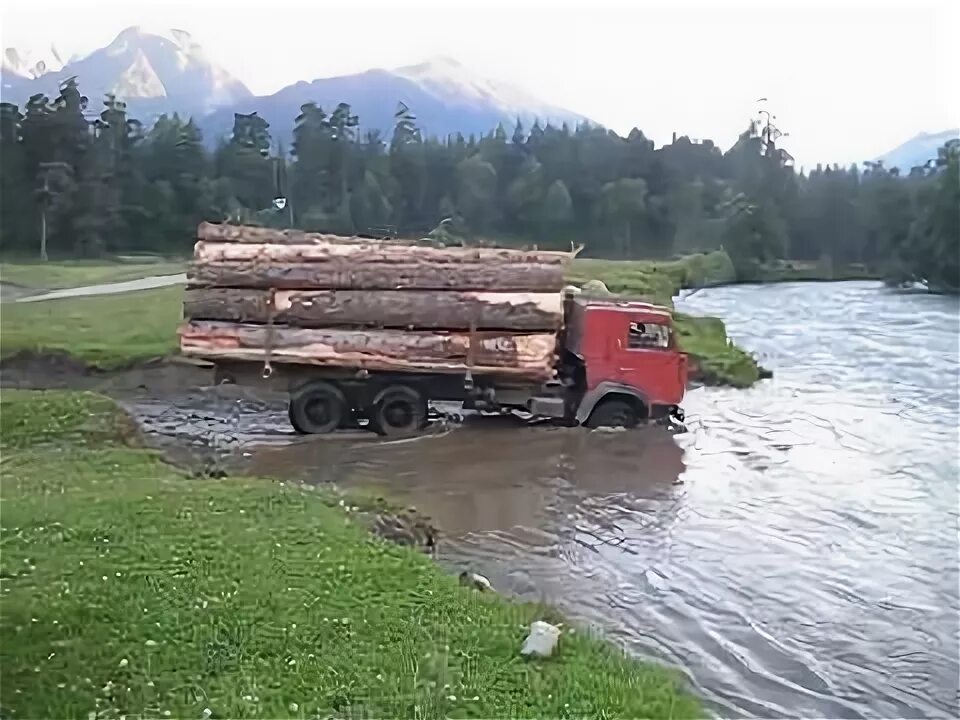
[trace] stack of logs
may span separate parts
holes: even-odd
[[[182,353],[195,357],[296,363],[372,370],[487,373],[541,381],[553,376],[557,333],[562,323],[563,272],[573,253],[486,248],[434,247],[399,241],[383,241],[272,229],[203,223],[199,227],[194,259],[188,277],[180,339]]]

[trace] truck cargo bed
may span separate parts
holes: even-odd
[[[467,373],[501,375],[534,382],[553,378],[557,338],[555,333],[515,334],[497,331],[447,332],[333,328],[314,329],[222,322],[188,321],[180,329],[181,351],[185,356],[213,360],[223,359],[281,363],[401,372]]]

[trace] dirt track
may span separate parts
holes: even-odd
[[[0,387],[27,389],[68,389],[98,392],[111,397],[127,410],[140,426],[148,444],[163,450],[172,460],[188,468],[206,472],[211,468],[239,471],[243,469],[253,447],[308,442],[379,442],[379,437],[364,430],[346,430],[322,437],[303,437],[293,431],[288,420],[286,394],[232,385],[214,386],[211,368],[181,360],[161,359],[105,372],[65,353],[24,351],[0,360]],[[435,423],[427,434],[445,429],[444,425]]]

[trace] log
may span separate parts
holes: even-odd
[[[451,264],[428,262],[388,264],[368,262],[354,263],[340,262],[296,264],[292,263],[266,264],[238,262],[206,262],[193,264],[188,272],[188,287],[242,287],[292,289],[388,289],[522,291],[539,292],[558,292],[564,287],[563,266],[532,263],[493,265],[478,263]]]
[[[374,241],[370,238],[363,238],[356,236],[347,237],[321,233],[312,233],[294,229],[278,229],[204,222],[199,225],[197,236],[199,240],[225,242],[272,244],[369,244],[373,242],[401,245],[411,245],[417,242],[413,240],[386,238]]]
[[[442,264],[478,263],[501,266],[528,263],[563,266],[572,258],[572,254],[554,251],[527,251],[496,248],[442,248],[419,246],[383,244],[372,241],[355,243],[282,244],[211,242],[201,240],[194,245],[194,261],[201,262],[316,263],[347,262],[356,265],[369,263],[404,264],[427,262]]]
[[[367,326],[390,328],[461,329],[558,330],[562,321],[562,297],[560,293],[501,293],[450,291],[279,290],[219,289],[187,289],[184,298],[184,317],[195,320],[212,320],[262,324],[271,322],[300,327]]]
[[[554,376],[555,333],[515,334],[500,332],[455,333],[387,330],[311,329],[188,320],[179,330],[181,351],[185,356],[213,359],[264,361],[357,369],[410,372],[463,373],[469,368],[472,372],[508,376],[513,378],[541,382]]]

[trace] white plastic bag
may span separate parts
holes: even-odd
[[[521,655],[528,656],[551,657],[557,645],[561,631],[559,627],[543,621],[536,621],[531,624],[529,633],[521,649]]]

